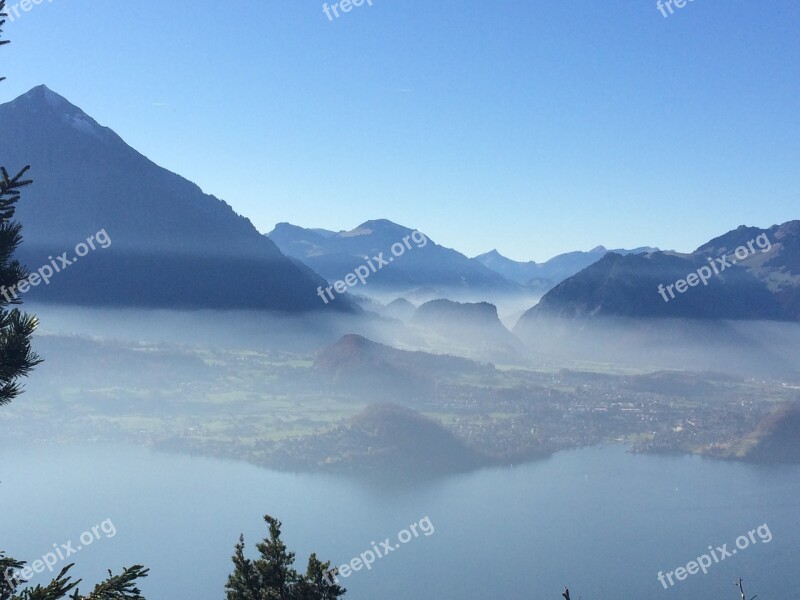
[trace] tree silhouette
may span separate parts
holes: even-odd
[[[8,404],[22,392],[18,379],[26,376],[41,359],[32,351],[30,339],[36,327],[36,318],[9,307],[21,303],[14,290],[18,283],[27,277],[27,270],[13,257],[22,240],[21,225],[14,220],[16,205],[20,198],[22,189],[32,182],[24,177],[30,168],[26,166],[12,177],[4,167],[0,167],[0,406]],[[0,0],[0,36],[5,22],[5,0]],[[0,39],[0,46],[7,44],[8,40]],[[0,77],[1,82],[6,77]]]
[[[226,586],[227,600],[336,600],[344,596],[347,590],[325,580],[330,567],[330,562],[320,562],[314,553],[310,556],[306,573],[301,575],[293,567],[295,554],[289,551],[281,539],[281,522],[267,514],[264,518],[269,528],[269,536],[256,546],[261,558],[254,560],[246,558],[244,554],[245,545],[243,535],[236,546],[233,558],[234,572],[230,575]]]

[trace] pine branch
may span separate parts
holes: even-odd
[[[15,206],[21,195],[21,188],[28,186],[32,183],[32,179],[23,179],[23,177],[30,169],[29,165],[23,168],[12,178],[5,167],[0,167],[0,219],[5,220],[13,218]]]
[[[38,320],[15,309],[9,312],[0,313],[0,406],[7,404],[21,393],[23,387],[16,381],[20,377],[27,376],[34,367],[42,362],[41,358],[31,349],[31,337],[37,326]]]
[[[2,34],[3,29],[2,29],[6,21],[4,17],[6,17],[9,15],[5,12],[6,4],[6,0],[0,0],[0,34]],[[8,40],[0,40],[0,46],[10,43]],[[0,77],[0,81],[4,81],[5,77]]]
[[[63,568],[57,577],[45,587],[38,585],[34,588],[25,589],[19,596],[12,596],[10,600],[61,600],[80,583],[80,580],[73,582],[68,574],[69,570],[73,567],[73,563]]]
[[[122,574],[114,576],[110,570],[108,572],[108,579],[97,585],[91,593],[87,596],[81,596],[77,590],[70,598],[73,600],[146,600],[139,589],[136,585],[137,580],[148,576],[149,570],[140,565],[135,565],[123,570]]]
[[[20,582],[15,580],[12,574],[17,572],[24,567],[24,563],[5,556],[4,552],[0,551],[0,600],[10,600],[15,592]]]

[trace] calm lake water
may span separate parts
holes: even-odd
[[[343,581],[352,600],[468,599],[559,599],[564,584],[587,600],[669,598],[695,600],[738,598],[732,581],[743,576],[747,591],[763,600],[796,597],[794,572],[800,553],[800,467],[757,467],[682,457],[632,456],[618,446],[561,453],[546,461],[508,469],[491,469],[410,487],[319,476],[274,473],[241,463],[159,453],[123,446],[22,446],[3,446],[3,464],[0,468],[0,549],[30,562],[70,540],[76,548],[82,533],[110,518],[117,534],[110,538],[99,529],[100,538],[69,558],[77,563],[76,574],[93,583],[108,569],[139,562],[152,568],[142,590],[150,600],[222,600],[234,544],[242,531],[251,545],[266,533],[261,516],[268,512],[284,521],[284,540],[297,554],[302,569],[311,550],[341,565],[389,537],[394,545],[399,531],[428,516],[436,533],[414,539],[374,564],[371,571],[358,571]],[[759,542],[666,591],[656,579],[657,571],[672,571],[706,552],[709,545],[735,547],[735,538],[766,523],[774,539],[768,544]],[[46,575],[37,575],[33,582],[45,583]]]

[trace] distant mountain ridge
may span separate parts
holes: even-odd
[[[515,332],[530,336],[536,328],[537,319],[552,318],[589,320],[601,317],[678,318],[717,320],[727,319],[800,321],[800,220],[764,229],[742,226],[707,243],[688,255],[660,252],[638,255],[607,254],[599,261],[558,285],[520,319]],[[682,280],[706,267],[711,274],[706,285],[697,284],[672,298],[659,288]],[[733,259],[729,267],[721,267],[720,257],[731,257],[736,248],[747,248],[749,243],[752,248],[747,257],[740,260]],[[762,249],[752,243],[757,239],[767,242]],[[712,271],[711,264],[719,267],[719,274]]]
[[[511,280],[541,292],[545,292],[554,287],[559,283],[595,263],[608,253],[614,253],[624,255],[653,253],[659,249],[651,247],[643,247],[630,250],[622,249],[608,250],[601,245],[588,252],[578,251],[562,254],[554,257],[543,263],[514,261],[501,255],[496,249],[478,256],[473,259]]]
[[[34,184],[26,189],[16,215],[24,227],[20,258],[33,270],[104,228],[113,242],[109,249],[95,251],[49,284],[30,291],[30,299],[68,303],[119,306],[270,309],[295,312],[320,309],[316,288],[325,282],[305,266],[287,258],[246,219],[221,200],[203,193],[198,186],[154,164],[127,144],[109,128],[101,126],[80,109],[46,87],[41,85],[0,108],[3,135],[0,139],[0,162],[12,171],[30,163]],[[346,299],[333,310],[350,309]]]
[[[457,251],[443,247],[426,237],[425,245],[413,243],[401,256],[394,259],[391,265],[371,275],[369,279],[369,289],[363,288],[359,292],[364,293],[381,290],[403,294],[410,291],[435,297],[464,293],[489,291],[511,294],[522,293],[522,287],[481,264],[471,260]],[[268,235],[286,255],[299,259],[330,281],[340,280],[370,258],[382,252],[385,257],[391,257],[390,247],[413,234],[414,230],[384,219],[366,221],[351,231],[332,232],[318,229],[306,229],[287,223],[280,223]]]

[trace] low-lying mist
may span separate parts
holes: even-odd
[[[40,318],[40,334],[86,336],[99,339],[236,349],[262,349],[312,355],[350,333],[396,348],[465,357],[478,361],[529,368],[551,368],[607,365],[608,369],[713,371],[744,378],[765,377],[797,381],[800,376],[800,363],[795,352],[800,342],[800,324],[768,321],[712,321],[677,319],[630,319],[608,318],[573,320],[539,317],[534,324],[508,330],[493,305],[436,301],[397,315],[378,303],[358,315],[343,315],[324,311],[301,316],[255,311],[182,311],[126,309],[88,309],[47,305],[30,305],[25,308]]]
[[[693,371],[715,371],[743,378],[760,377],[788,378],[797,381],[800,376],[800,361],[796,353],[800,340],[800,324],[774,321],[713,321],[682,319],[654,319],[600,318],[583,320],[551,318],[539,316],[535,323],[513,329],[530,351],[551,361],[573,361],[592,362],[648,371],[666,369]]]

